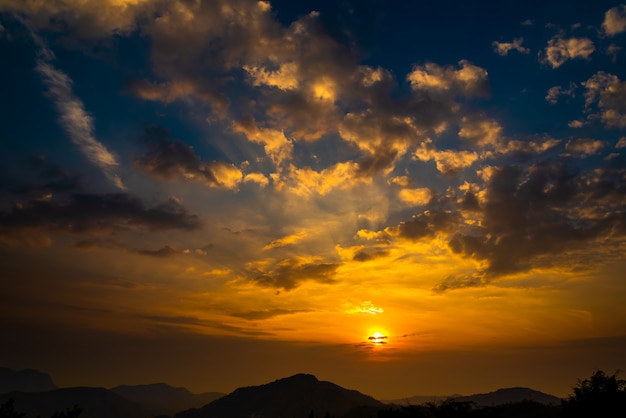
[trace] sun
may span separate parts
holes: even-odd
[[[377,331],[375,332],[374,332],[368,337],[368,341],[372,344],[377,346],[381,346],[387,344],[388,340],[388,336],[381,332]]]

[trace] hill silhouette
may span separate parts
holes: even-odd
[[[15,411],[25,413],[27,418],[34,417],[49,417],[56,413],[78,405],[83,411],[79,418],[141,418],[154,416],[150,411],[131,401],[109,390],[103,388],[83,387],[71,387],[42,392],[11,392],[0,395],[0,404],[13,398]]]
[[[483,394],[476,394],[468,396],[458,396],[451,398],[456,401],[461,402],[473,402],[479,406],[490,406],[527,401],[532,401],[547,405],[560,405],[562,400],[555,396],[527,388],[519,387],[513,388],[506,388]]]
[[[173,387],[164,383],[154,383],[156,384],[136,385],[131,386],[125,385],[115,387],[110,390],[117,394],[138,404],[151,411],[153,415],[171,415],[184,410],[201,407],[225,395],[224,393],[210,392],[195,394],[183,387]]]
[[[0,367],[0,394],[14,391],[27,392],[36,392],[53,390],[57,388],[52,379],[48,374],[32,369],[27,369],[19,371],[4,367]]]
[[[363,406],[374,407],[384,407],[383,403],[371,397],[354,390],[348,390],[328,381],[319,381],[315,376],[308,374],[298,374],[287,378],[280,379],[264,385],[240,388],[229,394],[208,404],[202,408],[185,411],[175,415],[175,418],[239,418],[243,416],[305,418],[309,417],[312,410],[319,418],[326,415],[335,416],[344,416],[352,409]]]

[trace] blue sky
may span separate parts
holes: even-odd
[[[624,270],[626,134],[626,6],[619,2],[436,2],[334,2],[145,0],[33,1],[0,0],[1,83],[0,232],[2,327],[14,342],[1,352],[10,367],[36,367],[58,376],[61,384],[111,385],[162,380],[200,390],[229,390],[303,371],[384,398],[426,393],[472,393],[507,386],[528,386],[560,395],[595,368],[622,369],[625,344]],[[65,336],[77,364],[62,359],[69,346],[55,342],[43,353],[39,348],[50,331]],[[272,352],[271,360],[258,362],[258,352]],[[478,384],[475,375],[493,369]],[[128,355],[112,356],[128,346]],[[376,371],[380,380],[364,379]]]

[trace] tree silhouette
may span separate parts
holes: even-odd
[[[610,376],[598,369],[590,378],[578,381],[578,385],[574,388],[574,392],[563,404],[564,417],[622,417],[626,416],[626,381],[617,378],[617,372]]]
[[[21,418],[25,417],[25,414],[21,413],[15,411],[14,406],[14,399],[11,398],[1,405],[0,406],[0,418]]]

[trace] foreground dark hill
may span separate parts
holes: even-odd
[[[201,407],[225,395],[226,394],[215,392],[211,392],[195,394],[182,387],[173,387],[163,383],[155,383],[157,384],[137,385],[131,386],[125,385],[112,388],[111,391],[142,406],[151,411],[153,415],[171,415],[184,410]]]
[[[29,392],[49,391],[57,388],[48,374],[31,369],[27,369],[19,371],[4,367],[0,367],[0,394],[14,391]]]
[[[246,416],[257,416],[277,418],[307,418],[313,410],[317,417],[322,417],[327,414],[338,417],[346,415],[349,411],[361,406],[376,407],[385,407],[382,403],[371,397],[354,390],[349,390],[327,381],[319,381],[315,376],[307,374],[299,374],[259,386],[240,388],[228,395],[216,400],[202,408],[185,411],[177,414],[175,418],[238,418]]]
[[[79,418],[142,418],[154,416],[150,411],[131,401],[109,390],[103,388],[81,387],[72,387],[43,392],[13,392],[0,395],[0,405],[12,398],[14,401],[14,410],[26,414],[26,418],[37,417],[49,417],[56,413],[62,412],[76,405],[83,411]]]

